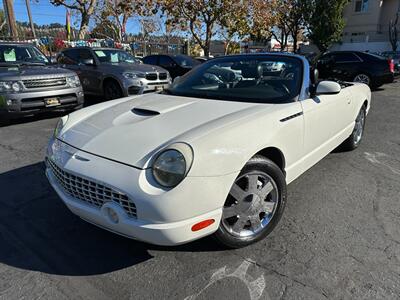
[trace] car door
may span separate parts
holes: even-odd
[[[304,167],[307,169],[316,163],[334,149],[338,146],[338,141],[347,127],[351,124],[351,111],[352,113],[350,96],[347,90],[343,89],[338,94],[326,95],[318,95],[312,98],[305,99],[301,102],[304,118]]]
[[[334,52],[332,55],[334,63],[332,70],[333,78],[349,81],[353,81],[358,69],[359,69],[361,64],[362,64],[362,60],[358,56],[353,53],[349,52]]]
[[[160,66],[165,69],[169,72],[172,78],[174,78],[181,75],[179,72],[178,65],[173,61],[171,57],[165,55],[161,55],[159,58],[159,66]]]
[[[102,94],[102,89],[101,85],[102,79],[102,75],[96,63],[95,58],[89,49],[79,49],[79,67],[78,74],[80,78],[82,85],[84,89],[87,93],[96,94]],[[93,60],[93,64],[87,64],[88,60]]]

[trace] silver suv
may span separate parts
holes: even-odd
[[[168,72],[161,67],[143,64],[140,60],[134,57],[127,52],[119,49],[107,48],[76,47],[63,50],[57,58],[57,62],[64,67],[74,71],[78,74],[83,86],[84,94],[100,95],[107,100],[115,99],[125,96],[139,94],[146,92],[157,91],[167,88],[171,82],[171,78]]]
[[[72,110],[82,107],[84,99],[82,88],[79,79],[75,73],[55,66],[51,66],[49,61],[41,51],[31,44],[9,43],[0,43],[0,122],[4,123],[13,116],[24,115],[31,115],[39,112],[51,110]]]

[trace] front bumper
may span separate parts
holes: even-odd
[[[57,179],[51,168],[47,166],[46,173],[50,183],[63,201],[72,212],[87,221],[105,229],[127,237],[159,245],[177,245],[201,238],[214,232],[218,229],[222,212],[222,208],[231,185],[237,174],[214,177],[188,177],[172,190],[165,190],[154,186],[149,178],[149,170],[141,170],[83,152],[56,140],[50,143],[48,148],[47,159],[51,159],[59,167],[65,171],[111,187],[124,193],[133,200],[137,211],[136,217],[130,217],[118,203],[107,201],[99,208],[71,196],[66,191]],[[215,219],[215,223],[201,230],[194,232],[191,229],[194,224],[207,219]],[[117,222],[110,217],[109,210],[110,208],[117,217]]]
[[[35,91],[16,93],[6,93],[0,95],[0,114],[10,115],[8,116],[17,115],[22,115],[33,114],[53,110],[62,110],[77,107],[84,103],[84,96],[81,86],[76,88],[72,88],[44,91]],[[46,107],[45,102],[45,98],[51,98],[56,96],[60,101],[60,105],[50,107]]]
[[[126,96],[139,94],[148,92],[152,92],[167,89],[171,83],[171,79],[169,78],[165,80],[148,80],[144,78],[139,78],[141,79],[125,79],[123,83],[124,87],[124,95]]]

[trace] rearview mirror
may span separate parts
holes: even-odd
[[[341,87],[339,83],[332,81],[322,81],[317,85],[316,94],[319,95],[331,95],[340,93],[341,89]]]

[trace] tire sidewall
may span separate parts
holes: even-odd
[[[104,96],[106,100],[110,100],[119,99],[117,98],[122,97],[122,91],[120,87],[116,82],[112,81],[109,81],[104,84]],[[107,91],[110,86],[119,90],[119,94],[118,97],[114,97],[114,95],[109,95]]]
[[[268,225],[264,229],[254,236],[243,238],[239,238],[230,234],[225,228],[222,223],[222,218],[219,227],[215,234],[216,239],[226,246],[232,248],[240,248],[256,242],[264,238],[272,232],[282,216],[285,208],[287,195],[286,181],[283,173],[277,165],[270,160],[259,156],[254,157],[247,163],[238,176],[239,177],[253,171],[260,171],[269,175],[275,182],[277,186],[279,195],[278,200],[278,206],[274,215]]]

